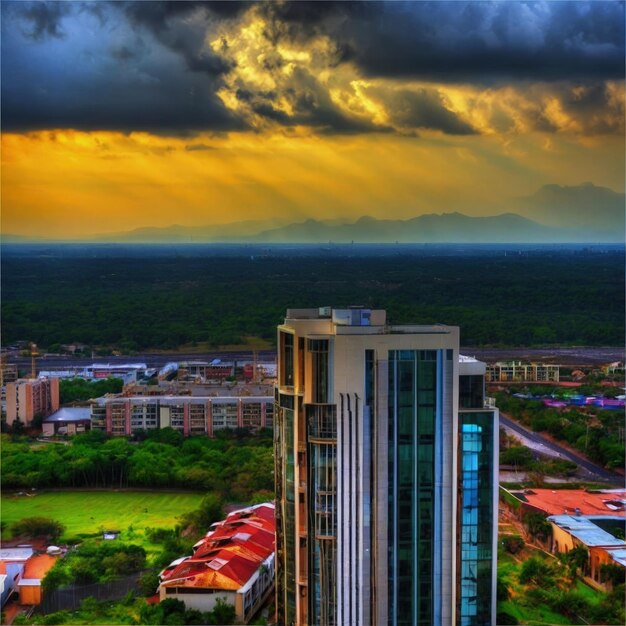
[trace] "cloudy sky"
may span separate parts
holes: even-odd
[[[355,218],[361,216],[408,218],[425,213],[460,211],[474,216],[506,212],[515,198],[531,195],[544,184],[577,185],[586,182],[624,192],[624,4],[620,2],[290,2],[2,2],[2,232],[63,238],[149,226],[218,224],[253,219]]]

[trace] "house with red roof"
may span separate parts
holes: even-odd
[[[161,601],[167,598],[173,598],[183,601],[187,608],[193,608],[204,612],[212,610],[220,600],[234,606],[237,622],[246,623],[258,612],[273,590],[274,578],[275,525],[273,503],[264,503],[230,513],[225,520],[214,523],[205,536],[195,544],[193,555],[179,558],[174,561],[160,573],[159,597]]]

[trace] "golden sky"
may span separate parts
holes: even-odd
[[[238,5],[225,9],[205,4],[165,11],[165,4],[97,5],[81,12],[71,3],[36,3],[30,13],[22,3],[3,3],[2,232],[36,237],[75,238],[148,226],[203,225],[276,218],[289,220],[372,217],[405,219],[425,213],[458,211],[472,215],[493,215],[509,211],[515,198],[533,195],[544,184],[575,186],[586,182],[624,192],[624,104],[623,27],[614,27],[624,6],[599,2],[585,6],[598,13],[594,22],[580,10],[585,3],[560,3],[532,12],[522,3],[484,4],[442,3],[437,21],[416,2],[406,6],[368,5],[357,15],[347,15],[355,6]]]

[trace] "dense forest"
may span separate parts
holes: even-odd
[[[256,435],[247,435],[245,431],[220,431],[216,438],[196,437],[184,439],[181,433],[169,428],[144,433],[145,440],[132,442],[124,438],[110,438],[100,431],[93,431],[75,436],[70,444],[33,447],[27,441],[3,435],[1,467],[4,488],[86,487],[90,488],[109,487],[176,488],[214,491],[225,502],[247,502],[257,497],[271,500],[274,488],[273,443],[271,430],[265,430]]]
[[[460,326],[462,345],[624,345],[624,253],[616,251],[590,254],[583,251],[559,250],[531,253],[476,253],[471,256],[402,254],[383,256],[186,256],[102,257],[85,257],[3,255],[3,344],[27,339],[45,347],[61,343],[81,342],[89,346],[117,347],[126,352],[206,342],[213,346],[239,343],[247,335],[275,341],[275,329],[288,307],[358,304],[387,309],[391,323],[443,323]]]

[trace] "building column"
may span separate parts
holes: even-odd
[[[207,436],[213,437],[213,423],[212,408],[212,404],[211,400],[207,400],[206,407],[206,418],[207,432]]]
[[[131,410],[130,401],[126,401],[125,406],[125,427],[126,435],[130,435],[132,434],[131,427]]]
[[[237,405],[237,423],[239,428],[243,428],[243,401],[239,398]]]
[[[189,402],[185,402],[183,405],[183,433],[185,437],[189,436],[190,432],[190,425],[189,406]]]
[[[105,428],[107,435],[111,435],[112,433],[112,421],[111,410],[112,410],[111,406],[108,402],[105,406]]]

